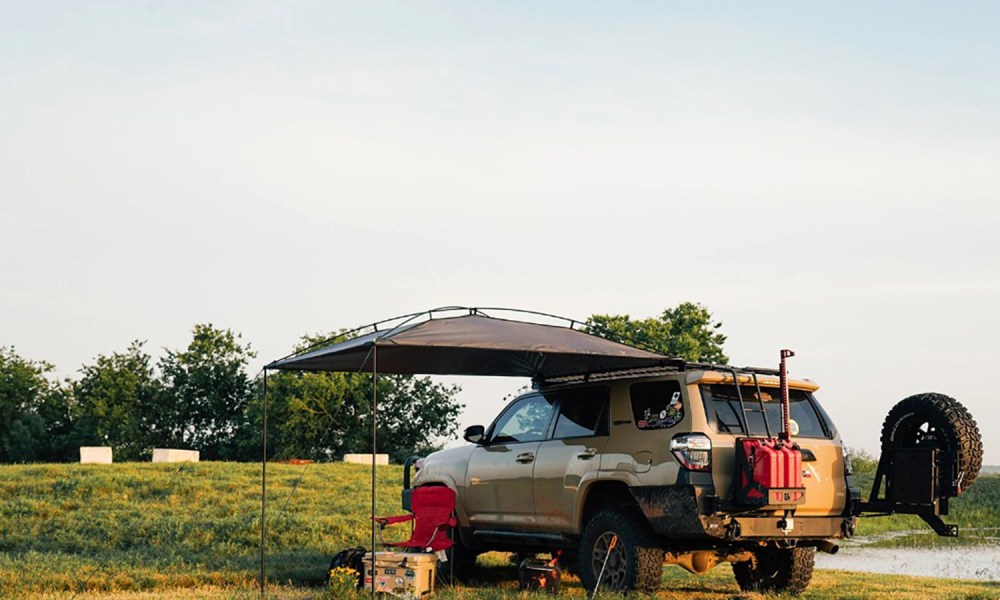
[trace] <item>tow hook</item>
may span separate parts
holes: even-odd
[[[855,524],[856,522],[854,516],[849,518],[845,518],[841,526],[842,533],[845,538],[852,538],[854,534],[855,530]]]
[[[784,518],[778,521],[777,525],[780,530],[786,535],[792,532],[794,525],[794,520],[791,515],[790,511],[786,511]]]
[[[726,526],[725,537],[728,540],[735,540],[740,538],[742,534],[741,527],[740,523],[734,519]]]

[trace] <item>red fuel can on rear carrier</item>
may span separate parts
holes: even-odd
[[[739,484],[734,499],[739,503],[757,507],[765,507],[772,506],[776,508],[793,506],[804,501],[805,490],[802,486],[801,467],[801,453],[788,441],[771,439],[743,438],[737,440],[736,448]]]
[[[788,441],[782,441],[782,452],[785,456],[784,483],[782,487],[793,488],[799,488],[803,487],[802,478],[802,461],[801,452]]]

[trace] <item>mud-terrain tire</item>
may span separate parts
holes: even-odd
[[[742,591],[764,593],[786,593],[800,595],[808,586],[812,576],[815,556],[815,548],[764,548],[754,552],[754,560],[732,564],[735,578]]]
[[[923,447],[935,444],[939,449],[953,452],[958,460],[957,494],[970,487],[978,475],[982,462],[982,442],[977,424],[965,407],[953,398],[937,393],[924,393],[911,396],[901,401],[890,410],[884,422],[881,437],[882,451],[900,448]],[[942,472],[939,487],[946,490],[951,486],[950,473]]]
[[[613,591],[632,591],[654,592],[658,589],[662,576],[664,552],[658,545],[655,536],[641,512],[636,508],[615,508],[601,510],[591,518],[582,532],[578,568],[580,579],[588,593],[594,591],[599,575],[601,588]],[[615,547],[608,552],[611,541],[616,534],[618,538]],[[601,569],[607,555],[607,563],[601,576]]]

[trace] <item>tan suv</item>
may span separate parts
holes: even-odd
[[[861,503],[839,433],[815,398],[815,382],[788,380],[788,415],[784,414],[778,371],[689,364],[680,367],[535,382],[534,389],[511,402],[488,428],[473,425],[464,432],[469,445],[433,453],[423,460],[413,485],[446,485],[456,491],[459,532],[453,563],[459,573],[473,565],[477,553],[494,550],[533,553],[558,552],[564,565],[577,572],[588,591],[599,585],[615,590],[652,590],[659,586],[663,563],[676,564],[700,575],[721,562],[731,562],[739,585],[745,590],[801,593],[811,578],[815,549],[836,552],[835,539],[852,536]],[[791,439],[782,442],[782,423],[786,421]]]

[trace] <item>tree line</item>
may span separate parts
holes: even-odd
[[[47,462],[72,462],[79,459],[79,446],[112,446],[116,461],[149,460],[155,447],[198,449],[203,460],[260,461],[263,381],[248,374],[248,364],[256,355],[237,333],[208,324],[197,324],[186,349],[165,349],[162,357],[155,361],[141,340],[132,342],[125,350],[101,355],[79,369],[77,378],[53,379],[53,364],[21,357],[12,347],[0,347],[0,463]],[[348,452],[371,452],[370,418],[371,378],[363,374],[282,372],[269,375],[269,458],[334,459]],[[458,387],[441,385],[427,377],[387,376],[379,377],[379,449],[398,461],[415,452],[429,452],[438,439],[455,435],[462,406],[457,400]],[[302,347],[311,345],[336,336],[303,336]]]
[[[79,368],[77,377],[57,381],[52,364],[19,356],[13,347],[0,346],[0,463],[77,461],[79,446],[112,446],[116,461],[149,460],[154,447],[199,449],[204,460],[260,461],[263,388],[261,378],[251,378],[247,367],[256,354],[237,332],[197,323],[186,349],[166,349],[156,361],[146,350],[144,342],[135,340],[124,350],[101,355]],[[370,452],[372,377],[356,373],[278,372],[268,376],[268,458],[273,459],[303,458],[325,460],[336,459],[349,452]],[[442,439],[455,437],[463,405],[458,402],[459,386],[439,384],[428,377],[390,375],[378,378],[378,451],[388,453],[394,461],[433,450]],[[726,363],[722,348],[725,339],[709,311],[699,304],[683,303],[655,317],[635,320],[626,315],[593,315],[585,325],[590,333],[691,360]],[[304,335],[295,351],[343,340],[342,335]]]

